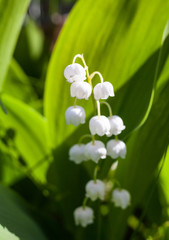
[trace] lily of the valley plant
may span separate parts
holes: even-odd
[[[77,164],[90,160],[96,163],[96,167],[93,174],[93,179],[88,181],[85,188],[86,192],[82,206],[75,209],[74,214],[75,224],[84,227],[94,222],[94,213],[93,209],[86,205],[88,200],[94,201],[98,199],[102,201],[105,199],[106,193],[106,179],[102,180],[97,178],[97,174],[99,169],[98,164],[101,159],[106,162],[106,157],[109,156],[113,159],[121,158],[125,158],[126,154],[126,144],[122,141],[118,139],[118,136],[125,128],[123,121],[119,116],[113,115],[111,107],[106,101],[101,101],[115,96],[113,86],[110,82],[104,81],[100,72],[96,71],[90,74],[83,56],[79,54],[74,57],[73,62],[65,68],[64,75],[67,80],[71,85],[70,89],[71,97],[75,97],[75,101],[74,106],[70,106],[66,111],[65,116],[67,124],[72,124],[77,127],[80,124],[84,124],[86,116],[84,108],[76,104],[78,98],[88,100],[91,96],[95,102],[96,100],[97,110],[97,115],[92,117],[89,121],[89,127],[90,133],[80,137],[79,143],[76,144],[69,149],[69,159]],[[118,182],[115,178],[111,190],[111,197],[110,201],[114,202],[115,207],[120,207],[123,209],[127,208],[130,204],[131,197],[128,191],[120,187]],[[100,103],[104,104],[108,107],[109,113],[108,117],[101,114]],[[108,141],[106,145],[101,141],[95,139],[97,135],[101,137],[105,135],[112,138]],[[101,82],[93,86],[92,81],[95,75],[98,75]],[[91,141],[86,144],[82,143],[83,139],[91,137]],[[75,62],[78,57],[82,60],[83,66]],[[117,182],[118,186],[116,187]]]

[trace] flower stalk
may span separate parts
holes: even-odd
[[[104,200],[106,193],[105,181],[98,179],[98,171],[101,170],[99,166],[99,161],[106,161],[106,157],[109,156],[113,159],[121,158],[125,158],[126,154],[126,146],[124,142],[119,140],[118,136],[125,128],[123,121],[119,116],[112,114],[112,110],[110,105],[108,102],[99,100],[105,100],[110,97],[114,97],[114,90],[113,86],[110,82],[104,81],[101,73],[95,70],[90,76],[88,67],[82,54],[78,54],[73,58],[73,62],[65,68],[64,75],[68,82],[71,83],[71,97],[75,97],[74,106],[69,107],[66,111],[65,114],[67,124],[72,124],[77,127],[80,124],[84,124],[86,116],[84,108],[77,105],[77,99],[83,99],[88,100],[91,96],[92,98],[94,109],[97,113],[89,119],[89,128],[90,134],[86,134],[80,137],[78,143],[72,146],[69,151],[69,159],[76,164],[81,164],[82,162],[93,161],[96,165],[93,174],[93,179],[88,182],[85,187],[86,193],[81,206],[75,209],[74,214],[75,224],[84,227],[93,223],[94,215],[92,208],[88,207],[87,204],[88,200],[94,201],[97,199]],[[126,189],[122,189],[118,180],[114,179],[114,187],[116,184],[118,188],[114,189],[112,193],[112,198],[111,200],[115,206],[120,207],[124,209],[130,205],[130,195]],[[100,140],[95,140],[95,134],[101,137],[105,135],[108,137],[114,135],[114,139],[109,140],[106,145]],[[109,118],[101,114],[100,104],[105,104],[109,111]],[[100,83],[94,85],[92,81],[95,75],[98,75],[100,79]],[[81,142],[86,138],[90,138],[92,140],[85,144]],[[83,66],[75,62],[77,58],[81,59]]]

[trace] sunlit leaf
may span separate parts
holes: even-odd
[[[136,107],[141,109],[133,111],[133,119],[135,120],[129,128],[135,128],[141,121],[144,117],[150,102],[153,86],[155,71],[159,54],[159,48],[161,44],[161,38],[168,16],[166,9],[169,9],[169,3],[162,4],[159,0],[152,4],[147,4],[146,0],[138,1],[124,1],[116,2],[112,0],[106,0],[103,5],[101,0],[94,2],[90,0],[86,1],[79,1],[70,15],[56,44],[48,70],[45,94],[45,113],[49,122],[49,128],[54,147],[58,145],[75,130],[73,127],[65,126],[64,114],[67,107],[73,104],[73,100],[70,100],[70,84],[66,82],[63,76],[64,67],[72,62],[73,56],[78,53],[83,53],[89,68],[90,72],[97,70],[101,72],[106,81],[111,81],[115,88],[115,93],[121,87],[132,79],[132,84],[136,85],[136,90],[129,84],[130,88],[125,91],[124,96],[130,102],[130,106],[134,102]],[[78,104],[83,104],[87,110],[87,116],[93,111],[92,101],[87,102],[79,101]],[[130,93],[134,91],[136,94],[132,96]],[[152,27],[152,20],[155,28]],[[138,96],[138,101],[134,98]],[[139,103],[141,98],[142,104]],[[160,17],[160,24],[158,20]]]
[[[165,193],[166,198],[167,202],[168,203],[164,206],[168,213],[169,215],[169,177],[168,173],[169,165],[169,150],[168,148],[165,161],[161,174],[161,185]]]
[[[6,128],[12,128],[15,132],[15,143],[17,147],[19,152],[26,162],[27,166],[32,169],[32,171],[40,181],[45,181],[45,172],[48,165],[48,160],[49,160],[48,156],[50,151],[47,130],[46,119],[39,114],[34,109],[27,105],[14,98],[4,94],[2,97],[2,100],[9,114],[7,115],[1,113],[1,120],[3,124]]]
[[[0,232],[1,240],[19,240],[19,238],[15,235],[13,233],[9,232],[7,228],[3,228],[0,224]]]
[[[4,83],[2,87],[2,91],[12,96],[25,102],[30,104],[33,100],[37,99],[36,93],[31,85],[30,79],[29,79],[18,64],[13,58],[12,61],[10,63],[8,71],[6,75]]]
[[[1,89],[4,78],[13,53],[14,49],[20,29],[22,25],[28,5],[30,2],[30,0],[21,0],[23,1],[17,0],[0,0],[0,52],[0,89]]]

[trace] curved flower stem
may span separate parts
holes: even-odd
[[[82,60],[84,67],[86,71],[87,78],[90,78],[88,68],[88,66],[87,66],[83,56],[83,54],[77,54],[73,59],[73,65],[78,57],[79,58]]]
[[[104,101],[100,102],[100,104],[105,104],[108,108],[109,112],[109,116],[112,117],[113,115],[112,110],[110,104]]]
[[[115,185],[120,189],[121,189],[121,185],[119,181],[116,179],[112,180],[114,181],[114,185]]]
[[[82,143],[83,139],[87,138],[91,138],[93,142],[93,137],[95,136],[88,134],[86,134],[82,136],[81,137],[78,142],[79,145]]]
[[[92,135],[92,145],[96,144],[95,143],[95,137],[96,136]]]
[[[77,103],[77,98],[75,98],[74,105],[75,108]]]
[[[118,135],[115,135],[115,140],[118,141]]]
[[[101,83],[103,83],[103,77],[100,72],[96,71],[94,72],[90,75],[91,81],[96,74],[99,75]]]
[[[79,58],[82,60],[83,62],[82,57],[83,59],[83,55],[82,54],[78,54],[74,56],[76,57],[73,58],[73,65],[78,57]],[[84,64],[85,66],[87,65],[85,64]]]
[[[82,60],[84,67],[86,71],[87,80],[90,85],[91,85],[92,89],[92,98],[94,109],[95,112],[96,106],[93,92],[93,88],[90,74],[89,73],[88,67],[84,59],[83,54],[77,54],[73,59],[73,65],[78,57],[79,58]]]
[[[83,201],[83,205],[82,203],[83,209],[85,209],[88,199],[86,196]]]
[[[100,117],[101,113],[100,108],[100,104],[99,100],[95,101],[97,102],[97,107],[98,113],[98,117]]]
[[[97,174],[99,170],[99,166],[97,165],[95,168],[93,176],[94,182],[95,184],[97,181]]]

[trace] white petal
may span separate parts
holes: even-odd
[[[114,203],[116,207],[121,207],[123,209],[127,208],[130,204],[131,198],[130,194],[127,190],[123,189],[119,189],[117,188],[113,190],[112,195],[112,200]]]
[[[102,181],[97,179],[96,182],[92,180],[87,183],[86,186],[86,196],[92,200],[93,201],[94,201],[99,198],[100,200],[104,200],[105,194],[106,188],[105,190],[105,185]]]
[[[107,147],[107,156],[108,154],[111,158],[115,159],[119,157],[124,158],[125,158],[126,154],[126,146],[124,142],[119,140],[110,140],[109,142],[108,140]]]
[[[116,115],[111,116],[113,117],[108,117],[110,124],[110,128],[111,126],[110,130],[110,134],[109,136],[115,135],[119,135],[125,128],[125,124],[124,126],[123,121],[119,116]]]
[[[84,124],[85,122],[85,118],[86,116],[84,108],[80,106],[72,106],[68,108],[65,113],[66,122],[67,124],[71,124],[75,126],[78,126],[80,124]]]
[[[111,134],[110,133],[110,124],[108,118],[104,116],[95,116],[91,118],[89,122],[89,128],[92,135],[95,135],[96,134],[100,136],[107,135]]]
[[[89,142],[88,145],[87,143],[84,150],[86,158],[89,160],[91,160],[97,163],[98,163],[99,159],[105,159],[106,157],[106,155],[107,151],[103,142],[95,140],[94,145],[93,142]]]
[[[113,85],[109,82],[104,82],[102,83],[98,83],[94,88],[93,93],[94,91],[94,96],[96,100],[102,99],[106,99],[110,96],[112,97],[114,96],[114,92]]]
[[[90,84],[86,82],[75,82],[71,84],[71,90],[70,88],[71,93],[71,97],[76,97],[78,99],[84,99],[88,100],[88,99],[90,96],[92,92],[92,88]]]
[[[89,207],[86,206],[85,208],[81,207],[76,208],[74,212],[74,217],[76,226],[77,225],[81,225],[82,227],[86,227],[88,225],[93,223],[94,215],[94,214],[93,210]]]
[[[86,73],[85,69],[79,64],[76,63],[69,65],[65,68],[64,73],[64,75],[67,80],[67,81],[71,83],[75,81],[75,82],[78,81],[82,81],[86,79]]]
[[[80,163],[87,160],[84,153],[85,145],[86,144],[82,144],[78,145],[80,144],[76,144],[72,146],[69,151],[69,159],[77,164],[81,164]]]

